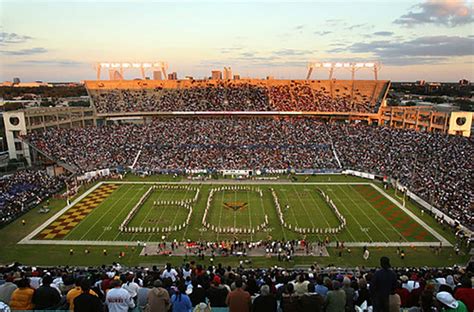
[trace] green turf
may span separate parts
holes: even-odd
[[[139,250],[125,247],[106,247],[109,251],[108,257],[101,254],[103,246],[73,246],[74,256],[69,256],[68,252],[71,246],[51,246],[17,245],[16,243],[43,223],[66,205],[64,200],[50,199],[51,213],[39,215],[38,211],[43,203],[14,222],[0,229],[0,263],[8,263],[18,261],[28,264],[52,264],[97,265],[118,260],[125,264],[133,265],[170,262],[177,263],[184,261],[182,257],[151,256],[147,257],[138,256]],[[400,241],[400,231],[402,235],[402,241],[421,241],[415,237],[420,234],[418,230],[402,227],[405,213],[393,215],[398,209],[383,210],[387,205],[378,204],[379,199],[367,193],[367,189],[361,189],[355,185],[318,185],[332,198],[342,214],[346,216],[349,227],[335,237],[329,238],[347,241]],[[117,227],[148,187],[140,182],[145,181],[181,180],[170,176],[146,177],[129,176],[125,179],[138,183],[133,185],[122,185],[69,234],[65,239],[84,240],[150,241],[161,239],[155,234],[120,234]],[[406,260],[397,260],[394,248],[379,248],[371,250],[371,259],[366,262],[362,260],[359,248],[352,250],[351,254],[345,253],[339,258],[336,251],[329,249],[331,256],[327,258],[299,257],[287,265],[311,264],[316,261],[323,265],[332,264],[348,266],[355,265],[377,265],[376,257],[386,254],[395,257],[395,265],[419,266],[424,265],[439,266],[465,263],[469,256],[465,253],[459,256],[454,254],[453,248],[443,248],[441,255],[435,255],[430,248],[408,248]],[[289,221],[304,226],[312,223],[323,224],[337,221],[323,200],[319,198],[314,185],[273,185],[282,201],[287,200],[291,207],[285,214]],[[265,194],[261,200],[257,194],[248,193],[232,194],[238,200],[250,203],[247,208],[242,210],[238,220],[243,226],[258,220],[258,215],[248,214],[262,208],[268,215],[270,220],[269,230],[254,235],[253,240],[266,239],[269,235],[276,239],[289,239],[298,238],[302,236],[281,227],[278,222],[268,186],[260,185]],[[215,186],[201,185],[201,191],[189,226],[183,231],[168,235],[166,240],[191,238],[195,239],[216,240],[218,234],[202,230],[201,221],[209,189],[218,185],[218,179]],[[455,238],[448,230],[443,228],[428,214],[421,215],[419,207],[415,204],[408,201],[406,207],[448,240],[454,242]],[[358,178],[328,175],[309,177],[308,181],[327,182],[373,182]],[[169,199],[192,198],[193,194],[178,191],[173,195],[173,191],[157,191],[156,196]],[[139,222],[154,218],[153,213],[158,212],[149,208],[147,201],[134,221]],[[233,221],[232,211],[216,203],[217,209],[210,215],[213,219],[220,210],[226,217],[220,222],[229,223]],[[280,264],[275,259],[253,258],[254,266]],[[178,221],[182,213],[171,207],[166,208]],[[220,262],[233,265],[238,263],[238,258],[223,259],[219,258]],[[401,203],[401,196],[390,189],[386,192]],[[310,240],[324,239],[323,235],[309,235]],[[219,239],[233,239],[233,235],[221,234]],[[126,251],[126,257],[118,259],[119,251]],[[422,241],[434,241],[434,237],[427,235]],[[92,251],[88,256],[83,253],[86,248]],[[21,219],[26,219],[26,226],[21,226]],[[163,218],[159,223],[164,225],[168,221]],[[240,235],[239,237],[250,239],[250,236]],[[219,193],[213,198],[219,201]],[[259,200],[263,201],[263,205],[257,205]],[[291,218],[295,213],[301,216]],[[303,181],[303,177],[298,177],[298,181]],[[415,221],[408,219],[408,224]],[[398,221],[400,228],[395,227]],[[229,193],[229,200],[233,196]]]
[[[299,185],[291,184],[271,185],[276,190],[287,223],[293,227],[322,228],[338,226],[339,222],[334,213],[318,192],[318,188],[322,189],[334,202],[347,221],[347,227],[337,234],[300,234],[282,227],[279,222],[268,185],[260,185],[263,192],[263,198],[256,191],[219,191],[215,193],[208,216],[208,222],[220,227],[237,227],[250,228],[264,222],[265,213],[269,218],[269,228],[253,234],[237,234],[238,239],[259,240],[271,237],[277,239],[299,239],[304,238],[315,241],[328,239],[349,242],[432,242],[437,240],[430,233],[370,185],[338,184],[314,185],[309,184]],[[118,230],[120,224],[150,186],[138,182],[134,184],[123,184],[96,208],[63,239],[68,240],[139,241],[160,241],[163,233],[123,233]],[[191,199],[195,192],[180,190],[155,190],[131,221],[129,226],[140,227],[158,226],[162,227],[182,224],[186,217],[188,210],[175,206],[167,206],[154,207],[153,202],[159,200],[178,200]],[[201,194],[196,202],[189,226],[183,230],[166,234],[168,240],[198,239],[211,240],[233,239],[236,234],[219,234],[203,227],[201,223],[210,189],[220,185],[200,185]],[[234,203],[241,203],[243,208],[235,210],[225,206]]]

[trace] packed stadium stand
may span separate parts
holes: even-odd
[[[451,216],[472,227],[472,208],[474,196],[472,187],[474,172],[474,143],[472,139],[464,137],[358,124],[347,124],[341,123],[327,124],[312,118],[298,118],[226,117],[202,118],[175,117],[171,118],[157,118],[144,125],[128,124],[72,129],[51,129],[41,132],[31,133],[28,139],[31,144],[49,155],[72,165],[82,172],[105,168],[128,167],[135,163],[135,169],[159,173],[168,171],[181,172],[194,169],[204,169],[212,171],[225,169],[274,170],[309,169],[354,169],[391,177],[408,186],[417,194]]]
[[[101,312],[106,306],[106,311],[167,311],[172,306],[172,311],[222,312],[233,311],[277,312],[340,311],[401,311],[453,311],[466,312],[474,310],[474,290],[472,286],[472,268],[391,268],[390,259],[381,257],[381,269],[321,267],[315,265],[307,269],[262,268],[226,267],[219,265],[206,267],[193,261],[174,267],[170,265],[148,268],[128,268],[116,263],[111,266],[81,268],[69,267],[29,267],[16,264],[0,269],[3,276],[0,280],[0,308],[4,308],[6,302],[13,310],[51,310]]]
[[[389,85],[389,81],[303,80],[239,80],[231,81],[209,80],[187,80],[153,81],[86,81],[86,86],[99,114],[120,113],[190,111],[298,111],[333,112],[375,113],[381,104]]]

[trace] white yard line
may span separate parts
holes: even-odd
[[[302,200],[295,187],[293,185],[292,189],[293,187],[294,192],[297,196],[300,203],[304,210],[307,217],[310,221],[313,228],[316,228],[310,214],[308,212]]]
[[[336,203],[336,201],[340,202],[341,204],[354,221],[358,224],[359,228],[362,228],[362,226],[359,222],[357,218],[353,215],[350,208],[346,205],[342,199],[338,198],[338,196],[332,196],[333,201]],[[371,239],[367,232],[363,232],[368,238],[370,241]],[[331,189],[327,191],[333,193],[335,192]],[[347,228],[349,227],[348,225]]]
[[[249,213],[249,220],[250,230],[252,227],[252,220],[250,210],[250,200],[249,191],[246,191],[247,198],[248,202],[248,206],[247,209]],[[250,232],[250,238],[252,241],[252,235]]]
[[[293,217],[294,221],[294,224],[299,227],[298,220],[297,216],[295,215],[294,211],[290,206],[290,212]],[[287,194],[287,192],[282,192],[282,193],[286,199],[286,202],[289,206],[289,198]],[[286,207],[285,210],[283,212],[283,217],[288,214]],[[280,201],[280,205],[282,204]],[[288,224],[290,224],[289,222]],[[292,222],[291,224],[293,224]]]
[[[222,213],[223,208],[222,208],[224,201],[225,190],[220,191],[222,192],[221,205],[220,209],[219,218],[218,226],[220,229],[221,225]],[[215,194],[214,197],[212,201],[211,200],[210,210],[213,209],[212,205],[216,196]],[[217,233],[216,240],[219,241],[219,233]],[[209,192],[211,191],[210,189]]]
[[[385,234],[385,232],[380,229],[375,222],[373,222],[372,218],[369,217],[364,210],[360,208],[358,204],[352,199],[342,187],[339,187],[342,191],[357,208],[373,225],[378,231],[382,233],[382,235],[388,240],[386,241],[391,241],[389,237]]]
[[[428,225],[411,211],[405,207],[404,207],[397,201],[390,196],[383,190],[375,184],[371,183],[372,188],[373,187],[393,203],[417,222],[422,226],[436,238],[440,242],[442,242],[443,246],[447,246],[451,247],[453,245],[441,235]]]
[[[371,207],[377,212],[380,217],[380,219],[382,219],[397,233],[398,233],[399,237],[403,238],[404,240],[408,242],[408,239],[404,236],[402,234],[399,230],[395,228],[393,224],[388,220],[363,196],[356,190],[351,186],[350,186],[353,191],[363,200]]]
[[[347,230],[349,234],[354,241],[356,241],[355,237],[352,234],[349,230],[349,227],[347,226],[345,226],[343,230]],[[325,208],[326,206],[329,212],[334,214],[334,213],[327,203],[325,203]],[[310,192],[310,195],[312,199],[315,204],[316,207],[317,205],[315,198],[313,197],[313,192]],[[324,216],[324,215],[320,209],[318,209],[323,216],[329,228],[330,227],[331,227],[329,223]],[[340,224],[340,222],[338,219],[338,224]],[[318,194],[314,195],[314,196],[318,196]],[[332,199],[331,197],[330,199]]]
[[[111,224],[118,218],[120,214],[124,209],[124,208],[128,206],[128,202],[129,203],[132,201],[128,201],[126,205],[123,205],[123,206],[110,223]],[[113,240],[115,241],[116,239],[121,233],[119,230]],[[138,193],[132,196],[132,200],[135,199],[135,198],[137,194],[139,195],[139,193]],[[105,232],[105,231],[99,236],[100,239]],[[139,189],[141,190],[144,188],[142,187]]]
[[[87,230],[85,234],[84,234],[78,239],[81,240],[88,235],[87,234],[92,230],[96,228],[95,227],[115,206],[119,204],[121,199],[125,197],[125,195],[133,189],[134,188],[130,188],[122,194],[107,210],[107,211],[102,214],[91,227]],[[131,200],[128,200],[127,203],[128,204]],[[126,206],[125,204],[122,208],[122,210],[124,206]],[[132,199],[134,198],[133,196]]]

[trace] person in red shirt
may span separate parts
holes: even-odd
[[[227,295],[226,302],[230,312],[249,312],[251,305],[251,298],[250,293],[242,289],[243,284],[241,279],[237,279],[235,282],[236,289],[231,292]]]
[[[454,297],[456,299],[462,301],[467,307],[469,312],[470,311],[474,311],[474,290],[472,287],[472,283],[470,278],[466,277],[464,277],[461,281],[461,286],[455,290]]]

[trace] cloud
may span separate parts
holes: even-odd
[[[406,14],[395,20],[394,23],[409,27],[417,25],[430,24],[441,25],[451,27],[468,24],[474,22],[474,10],[472,6],[467,3],[471,0],[466,1],[462,0],[426,0],[426,1],[414,7],[415,11],[410,11]]]
[[[346,27],[347,30],[351,30],[364,27],[364,26],[368,26],[367,25],[366,23],[360,23],[362,24],[357,24]]]
[[[23,43],[34,38],[24,35],[19,35],[15,33],[10,33],[2,31],[1,33],[0,31],[0,43],[1,45],[8,44]]]
[[[35,48],[33,48],[10,51],[4,50],[0,50],[0,54],[12,56],[18,56],[31,55],[45,53],[47,52],[47,49],[39,47]]]
[[[332,31],[316,31],[313,33],[320,36],[324,36],[332,33]]]
[[[255,53],[253,52],[244,52],[240,54],[242,57],[250,58],[255,56]]]
[[[56,66],[68,66],[66,67],[73,66],[77,66],[85,64],[82,62],[71,60],[26,60],[24,61],[19,62],[16,64],[29,65],[35,65]]]
[[[380,36],[391,36],[395,33],[388,31],[377,31],[379,32],[374,32],[373,35]]]
[[[355,43],[344,48],[338,48],[332,49],[327,52],[338,53],[345,51],[355,53],[369,53],[380,59],[387,64],[401,65],[418,64],[429,64],[438,63],[441,61],[445,61],[452,57],[457,57],[470,56],[474,55],[473,49],[474,43],[474,38],[455,36],[426,36],[404,41],[382,40],[376,40],[364,43]]]
[[[314,52],[310,50],[305,50],[287,49],[281,49],[276,51],[275,51],[271,54],[275,55],[280,56],[299,56],[311,54]]]
[[[222,48],[221,47],[220,52],[224,54],[233,52],[234,51],[239,51],[243,49],[242,47],[229,47],[225,48]]]

